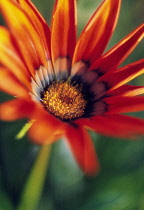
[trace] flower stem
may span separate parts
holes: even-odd
[[[27,181],[24,187],[21,198],[20,203],[17,210],[35,210],[39,207],[38,206],[41,196],[44,184],[47,171],[50,154],[51,146],[50,144],[46,145],[41,146],[39,153],[34,164],[32,169],[30,173]]]

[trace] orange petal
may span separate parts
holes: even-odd
[[[28,92],[29,91],[25,89],[25,88],[19,81],[11,72],[7,71],[7,69],[0,67],[0,89],[8,93],[9,94],[19,97],[25,98],[29,98]]]
[[[92,141],[89,136],[87,131],[84,128],[80,127],[75,127],[69,126],[67,129],[66,134],[66,138],[72,152],[73,153],[76,160],[84,172],[89,175],[93,175],[97,173],[99,170],[99,164]]]
[[[104,1],[96,11],[84,29],[77,44],[74,56],[73,63],[75,63],[80,60],[83,60],[92,64],[96,59],[100,57],[104,50],[115,28],[119,13],[120,6],[121,2],[120,0],[106,0],[108,1]]]
[[[104,99],[104,101],[108,104],[108,108],[107,113],[113,113],[111,114],[119,113],[134,112],[139,111],[143,111],[144,109],[144,96],[134,96],[130,97],[124,96],[112,96],[114,97],[109,97]]]
[[[43,44],[39,35],[36,28],[31,19],[27,14],[27,12],[22,9],[19,4],[14,1],[9,1],[1,0],[1,10],[4,17],[10,29],[13,34],[27,65],[33,75],[35,69],[39,68],[40,65],[44,65],[46,64],[46,60],[45,51],[43,47]]]
[[[10,70],[19,80],[29,88],[30,88],[29,79],[30,81],[30,76],[27,69],[23,63],[21,58],[17,50],[14,46],[15,45],[14,41],[11,36],[10,32],[4,27],[0,26],[0,59],[0,63]]]
[[[116,115],[111,115],[97,116],[87,119],[81,119],[77,121],[77,123],[83,126],[85,126],[95,131],[104,135],[119,137],[135,138],[139,135],[143,135],[144,133],[144,120],[134,117],[126,116],[115,114]]]
[[[134,96],[144,94],[144,86],[138,86],[128,85],[124,85],[120,87],[113,90],[108,91],[107,93],[108,97],[109,95],[112,96],[117,96],[115,95],[122,96],[131,96],[129,97]]]
[[[38,11],[35,7],[30,0],[17,0],[19,4],[20,4],[31,20],[37,31],[37,32],[41,39],[41,42],[43,45],[44,50],[46,54],[47,59],[50,59],[51,55],[50,57],[50,47],[51,49],[50,40],[50,30],[46,22]]]
[[[48,111],[45,111],[43,107],[39,107],[41,108],[37,109],[33,116],[33,118],[35,121],[29,131],[29,135],[33,142],[39,144],[47,144],[52,143],[60,138],[63,134],[65,130],[65,123],[63,123],[55,117],[47,112]]]
[[[105,54],[91,66],[90,70],[96,69],[100,69],[100,71],[106,73],[104,72],[115,70],[128,56],[134,49],[143,38],[144,34],[143,36],[144,28],[144,24],[142,24],[122,40]]]
[[[108,72],[101,77],[100,77],[99,81],[103,81],[107,83],[107,84],[110,89],[114,89],[120,87],[120,86],[125,84],[142,74],[144,74],[144,59],[142,59],[140,60],[135,62],[121,68],[116,70],[117,71],[112,72]]]
[[[53,61],[59,57],[69,57],[71,60],[72,58],[76,42],[76,26],[75,9],[75,5],[76,1],[74,0],[59,0],[56,5],[55,7],[55,11],[53,15],[52,26],[52,53]]]
[[[35,103],[31,101],[19,99],[15,99],[7,102],[4,102],[4,103],[0,105],[0,118],[1,120],[10,121],[16,120],[24,118],[30,118],[33,113],[35,109]]]

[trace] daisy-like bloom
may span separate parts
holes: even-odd
[[[88,130],[93,130],[104,135],[131,138],[144,134],[144,120],[139,118],[122,115],[124,113],[144,110],[144,94],[144,86],[139,86],[125,85],[131,80],[144,73],[144,59],[135,62],[120,68],[118,67],[134,49],[143,37],[144,25],[141,25],[123,39],[105,54],[103,53],[114,31],[118,18],[121,0],[104,0],[95,12],[82,32],[78,40],[76,41],[76,0],[57,0],[55,4],[52,19],[51,28],[49,28],[45,21],[31,2],[30,0],[0,0],[1,12],[6,22],[8,28],[0,26],[0,89],[16,97],[15,99],[4,103],[0,106],[2,120],[11,121],[26,118],[34,121],[29,131],[29,135],[33,142],[40,144],[45,144],[54,142],[62,137],[67,141],[74,156],[83,171],[88,174],[95,174],[99,169],[99,165],[93,144],[88,132]]]

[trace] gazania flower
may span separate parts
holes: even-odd
[[[98,171],[99,166],[94,147],[87,130],[92,130],[105,135],[130,138],[144,134],[144,120],[134,117],[122,115],[124,113],[144,110],[144,97],[139,95],[144,94],[144,87],[140,86],[125,85],[131,80],[144,73],[144,59],[135,62],[123,67],[117,68],[128,56],[140,41],[143,37],[144,25],[141,25],[132,32],[111,49],[107,53],[103,54],[104,50],[114,31],[118,17],[121,1],[119,0],[104,0],[95,12],[82,32],[77,42],[76,39],[76,0],[57,0],[54,7],[51,30],[30,0],[1,0],[0,3],[2,14],[9,28],[0,26],[0,88],[4,91],[17,97],[15,99],[1,104],[1,119],[11,121],[26,118],[34,121],[29,131],[29,135],[33,142],[40,144],[44,144],[51,143],[64,136],[69,145],[74,156],[81,168],[88,174],[92,174]]]

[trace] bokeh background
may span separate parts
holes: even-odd
[[[50,164],[47,175],[43,193],[38,210],[144,210],[144,138],[138,141],[134,141],[112,138],[92,133],[91,133],[99,158],[101,165],[101,172],[95,177],[91,178],[86,176],[80,171],[71,154],[63,141],[56,142],[53,146],[50,160]],[[16,140],[16,135],[26,122],[26,120],[20,120],[22,121],[10,122],[0,122],[0,210],[15,210],[25,181],[38,151],[39,147],[31,143],[26,136],[20,140]],[[122,0],[122,6],[120,16],[116,30],[107,48],[107,50],[143,22],[143,2],[140,0]],[[78,35],[94,11],[101,1],[99,0],[78,0]],[[41,12],[49,24],[54,0],[32,0]],[[141,43],[128,58],[123,64],[124,65],[137,60],[143,57],[143,44]],[[130,83],[137,85],[144,85],[144,76],[141,76]],[[0,92],[0,102],[6,101],[12,98],[12,97]],[[134,113],[135,116],[139,116],[144,118],[144,112]],[[0,15],[0,23],[4,24],[2,17]]]

